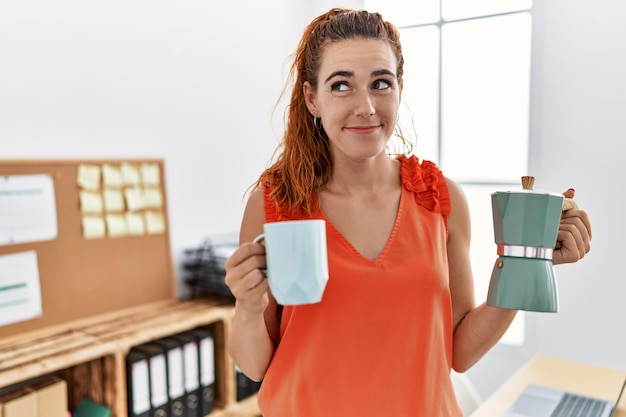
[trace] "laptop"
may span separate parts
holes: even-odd
[[[503,417],[612,417],[619,402],[623,394],[626,380],[621,389],[619,396],[615,401],[600,399],[538,385],[529,385],[523,392],[513,405]]]

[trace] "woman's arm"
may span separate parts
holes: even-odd
[[[487,351],[495,345],[507,329],[516,315],[516,311],[491,307],[484,303],[479,306],[475,306],[474,287],[469,253],[471,232],[469,211],[466,199],[460,187],[451,180],[447,180],[451,201],[452,210],[448,222],[448,260],[454,324],[453,353],[453,368],[459,372],[464,372],[477,362]]]
[[[252,243],[253,239],[262,232],[265,218],[263,203],[263,193],[260,188],[251,193],[244,214],[240,234],[240,246],[226,262],[226,282],[235,298],[235,309],[228,349],[238,367],[250,378],[256,381],[262,380],[273,356],[278,336],[278,325],[276,317],[276,304],[270,293],[266,278],[261,269],[266,267],[265,249],[261,243]]]
[[[447,180],[452,206],[452,211],[448,221],[449,236],[447,245],[454,326],[453,353],[453,368],[460,372],[466,371],[496,344],[508,328],[515,316],[517,311],[488,306],[485,302],[475,307],[473,280],[469,254],[471,227],[468,205],[461,188],[451,180]],[[553,263],[577,262],[590,250],[591,226],[586,212],[582,210],[570,210],[562,214],[557,240],[561,243],[561,248],[554,251]],[[567,196],[573,199],[573,191],[567,190],[572,194]]]

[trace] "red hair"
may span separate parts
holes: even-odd
[[[261,176],[257,185],[271,188],[270,197],[282,213],[295,212],[307,217],[316,213],[320,207],[316,192],[328,181],[332,171],[332,163],[327,135],[323,128],[316,127],[313,119],[306,106],[303,88],[305,82],[309,82],[316,91],[318,86],[318,73],[324,48],[328,43],[357,38],[383,40],[389,44],[396,58],[397,66],[396,73],[398,80],[402,79],[404,62],[399,39],[399,34],[395,26],[383,20],[380,14],[346,9],[334,8],[313,20],[306,28],[295,52],[288,79],[282,95],[291,87],[291,95],[285,132],[281,143],[277,151],[282,150],[275,161]]]

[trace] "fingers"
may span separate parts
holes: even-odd
[[[577,203],[573,200],[575,194],[575,190],[573,188],[569,188],[569,189],[562,193],[565,198],[562,207],[562,211],[568,211],[574,209],[578,209],[578,207]]]
[[[564,197],[569,199],[573,199],[575,195],[575,189],[573,188],[569,188],[569,189],[562,193]]]
[[[263,245],[255,243],[244,243],[234,252],[226,262],[225,265],[226,268],[232,268],[237,266],[251,257],[258,256],[265,256],[265,249]]]
[[[563,212],[557,236],[557,244],[556,249],[553,254],[553,261],[555,264],[576,262],[584,257],[590,250],[590,244],[592,236],[591,229],[591,225],[587,214],[584,210],[572,209],[567,211]]]
[[[266,266],[265,249],[262,244],[254,243],[245,243],[238,248],[225,263],[226,273],[225,281],[237,301],[237,305],[252,313],[262,313],[267,305],[268,301],[267,293],[268,287],[266,276],[262,271]]]
[[[576,202],[571,198],[565,198],[563,202],[562,211],[568,211],[574,209],[578,209],[578,206]]]
[[[255,270],[245,276],[240,282],[241,285],[237,287],[235,296],[237,303],[244,306],[247,310],[262,313],[267,305],[266,295],[268,291],[268,284],[265,275],[259,270]]]
[[[588,215],[586,211],[578,209],[574,209],[562,213],[561,220],[561,224],[574,224],[580,229],[583,236],[588,236],[588,240],[590,241],[592,237],[592,232],[591,223]]]

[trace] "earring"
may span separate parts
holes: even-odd
[[[321,129],[321,119],[313,115],[313,122],[314,126],[318,129]]]

